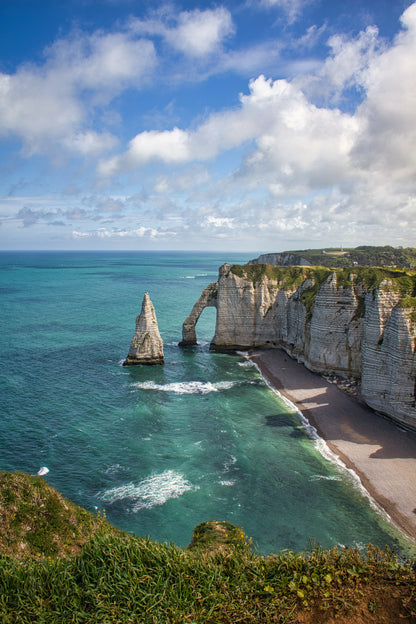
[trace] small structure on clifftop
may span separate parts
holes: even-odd
[[[148,293],[145,293],[143,300],[141,312],[136,319],[136,328],[126,360],[123,362],[123,366],[134,365],[149,365],[164,364],[163,342],[160,335],[154,307],[149,297]]]

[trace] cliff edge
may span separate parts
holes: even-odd
[[[210,285],[210,296],[202,296],[197,307],[198,314],[191,314],[184,324],[184,334],[196,341],[195,325],[206,301],[217,308],[216,330],[211,345],[213,351],[226,351],[281,347],[312,371],[325,374],[333,373],[361,381],[361,396],[369,406],[416,430],[416,273],[411,271],[362,267],[339,269],[311,266],[276,267],[265,264],[224,265],[220,268],[218,282]]]

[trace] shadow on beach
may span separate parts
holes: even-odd
[[[416,540],[416,432],[405,430],[391,420],[375,412],[359,400],[291,358],[281,349],[253,351],[250,358],[258,367],[265,380],[276,390],[293,403],[346,466],[356,473],[369,493],[388,514],[399,528],[403,530],[412,540]],[[279,426],[277,415],[271,415],[265,422],[271,426]]]

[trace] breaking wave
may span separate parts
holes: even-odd
[[[162,505],[170,499],[177,498],[187,492],[198,488],[193,486],[183,475],[172,470],[167,470],[162,473],[152,475],[144,479],[137,484],[131,482],[127,484],[104,491],[98,495],[100,499],[108,503],[113,503],[120,500],[126,500],[128,507],[128,511],[135,513],[142,509],[149,509],[155,506]]]
[[[139,382],[132,384],[136,387],[142,390],[154,390],[179,394],[207,394],[212,392],[216,392],[229,389],[236,385],[235,382],[216,382],[216,383],[196,381],[184,382],[177,382],[165,384],[158,384],[152,381],[147,381],[145,382]]]
[[[342,480],[341,476],[329,475],[322,475],[318,474],[316,475],[312,475],[309,479],[309,481],[325,480],[330,481],[342,481]]]

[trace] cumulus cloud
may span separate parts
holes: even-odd
[[[250,95],[240,95],[240,109],[213,114],[194,131],[187,131],[176,128],[170,131],[141,133],[132,139],[126,153],[101,163],[99,172],[103,175],[112,175],[138,167],[152,160],[159,160],[166,163],[181,163],[196,160],[202,161],[214,158],[224,151],[240,146],[244,143],[256,140],[260,150],[276,156],[279,151],[280,142],[284,140],[285,150],[286,174],[291,167],[290,160],[295,167],[298,156],[298,145],[292,148],[289,142],[294,139],[304,147],[308,142],[308,136],[316,135],[316,146],[323,155],[332,142],[331,152],[335,150],[336,140],[330,138],[341,124],[354,125],[347,115],[342,115],[338,110],[320,109],[309,103],[302,91],[285,80],[271,81],[261,76],[249,84]],[[338,151],[343,152],[348,145],[348,139],[338,140]],[[319,160],[318,155],[302,154],[302,158]],[[251,165],[260,164],[259,157],[254,156],[251,161]],[[327,160],[333,160],[333,153],[330,153]],[[286,152],[291,149],[293,157]]]
[[[141,133],[132,139],[126,152],[100,164],[101,175],[118,175],[138,168],[151,161],[181,166],[187,163],[212,161],[228,150],[239,148],[243,154],[241,164],[217,186],[216,192],[223,190],[225,215],[212,212],[202,223],[214,228],[220,226],[236,233],[246,227],[256,227],[256,231],[299,232],[317,237],[333,230],[363,239],[393,235],[386,224],[394,210],[396,227],[407,235],[416,234],[416,92],[413,85],[416,72],[416,2],[403,13],[401,31],[389,45],[381,41],[376,28],[370,27],[353,38],[331,37],[328,57],[315,74],[292,79],[272,80],[261,76],[249,82],[249,93],[240,96],[239,107],[213,114],[195,128],[166,130]],[[343,111],[340,105],[344,92],[356,90],[355,107]],[[247,196],[245,202],[236,198],[244,192]],[[323,99],[321,85],[326,88]]]
[[[0,74],[0,135],[16,135],[20,137],[28,154],[46,151],[57,142],[67,150],[85,155],[95,155],[114,146],[115,138],[107,132],[99,132],[87,127],[89,108],[107,101],[128,85],[139,86],[156,64],[156,57],[153,44],[145,40],[135,40],[124,34],[111,34],[95,33],[90,36],[79,33],[68,39],[60,39],[46,50],[46,59],[43,65],[24,65],[13,74]]]
[[[201,58],[216,53],[220,50],[225,39],[234,32],[233,20],[230,13],[224,6],[213,9],[185,11],[177,13],[168,7],[163,7],[153,17],[144,20],[134,19],[130,21],[130,27],[133,32],[144,35],[157,35],[162,37],[173,49],[191,57]]]
[[[186,54],[193,56],[200,57],[216,52],[226,36],[230,35],[233,31],[233,24],[229,11],[222,7],[211,10],[201,11],[197,9],[189,12],[183,12],[179,14],[178,22],[175,28],[169,29],[166,33],[166,38],[169,42],[171,46]]]

